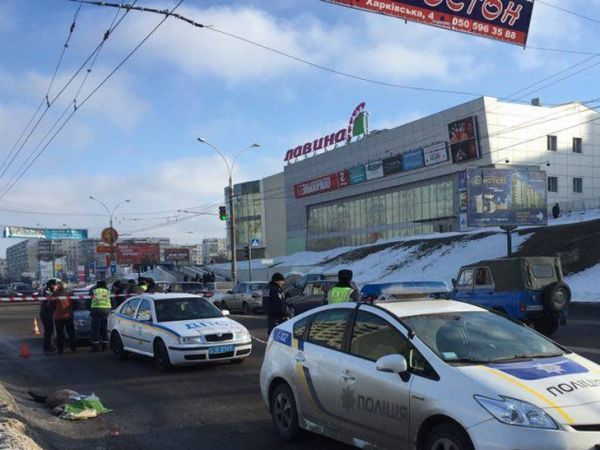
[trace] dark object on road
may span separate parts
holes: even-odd
[[[36,403],[44,403],[51,409],[71,403],[79,399],[80,395],[75,391],[66,389],[62,389],[53,392],[47,395],[43,395],[37,394],[30,390],[28,393]]]
[[[552,214],[554,219],[557,219],[560,215],[560,208],[558,203],[555,203],[555,204],[552,209]]]
[[[489,308],[503,313],[515,319],[534,325],[536,330],[546,335],[551,335],[557,330],[560,324],[566,324],[571,297],[571,290],[564,281],[560,259],[556,257],[520,257],[483,261],[462,267],[457,280],[453,280],[454,289],[452,295],[453,299]]]

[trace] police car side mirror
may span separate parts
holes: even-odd
[[[401,355],[397,354],[389,354],[391,355],[386,355],[378,359],[376,363],[376,370],[382,372],[401,374],[407,373],[408,367],[407,362],[405,357]]]
[[[230,315],[230,311],[228,310],[222,310],[221,312],[223,316],[228,316]]]

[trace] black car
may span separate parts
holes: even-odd
[[[283,290],[287,298],[295,297],[299,295],[304,292],[306,286],[309,282],[325,280],[326,276],[320,273],[315,273],[313,274],[307,274],[299,278],[292,280],[284,285]]]
[[[31,286],[24,283],[14,283],[9,287],[9,292],[11,296],[26,296],[24,297],[31,296],[37,294],[36,290]]]
[[[336,284],[332,281],[321,280],[319,281],[313,281],[306,283],[304,290],[297,295],[287,298],[286,303],[287,311],[290,318],[309,310],[323,305],[325,304],[328,291]]]

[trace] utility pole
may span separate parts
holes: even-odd
[[[237,282],[237,246],[235,221],[236,217],[233,196],[234,198],[233,185],[233,172],[236,163],[240,156],[248,149],[260,147],[260,144],[255,143],[239,151],[233,159],[231,163],[217,147],[203,138],[199,137],[198,136],[197,141],[210,147],[222,158],[226,166],[228,173],[228,184],[229,196],[228,201],[229,205],[229,209],[231,256],[231,279],[234,286]]]
[[[248,244],[248,256],[249,276],[249,281],[252,281],[253,276],[252,267],[252,245],[251,240]]]

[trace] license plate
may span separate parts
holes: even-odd
[[[234,352],[235,347],[233,346],[235,345],[223,345],[219,346],[209,347],[209,355],[216,354],[226,353],[230,352]]]
[[[541,305],[528,305],[527,307],[527,311],[541,311],[543,310],[543,306]]]

